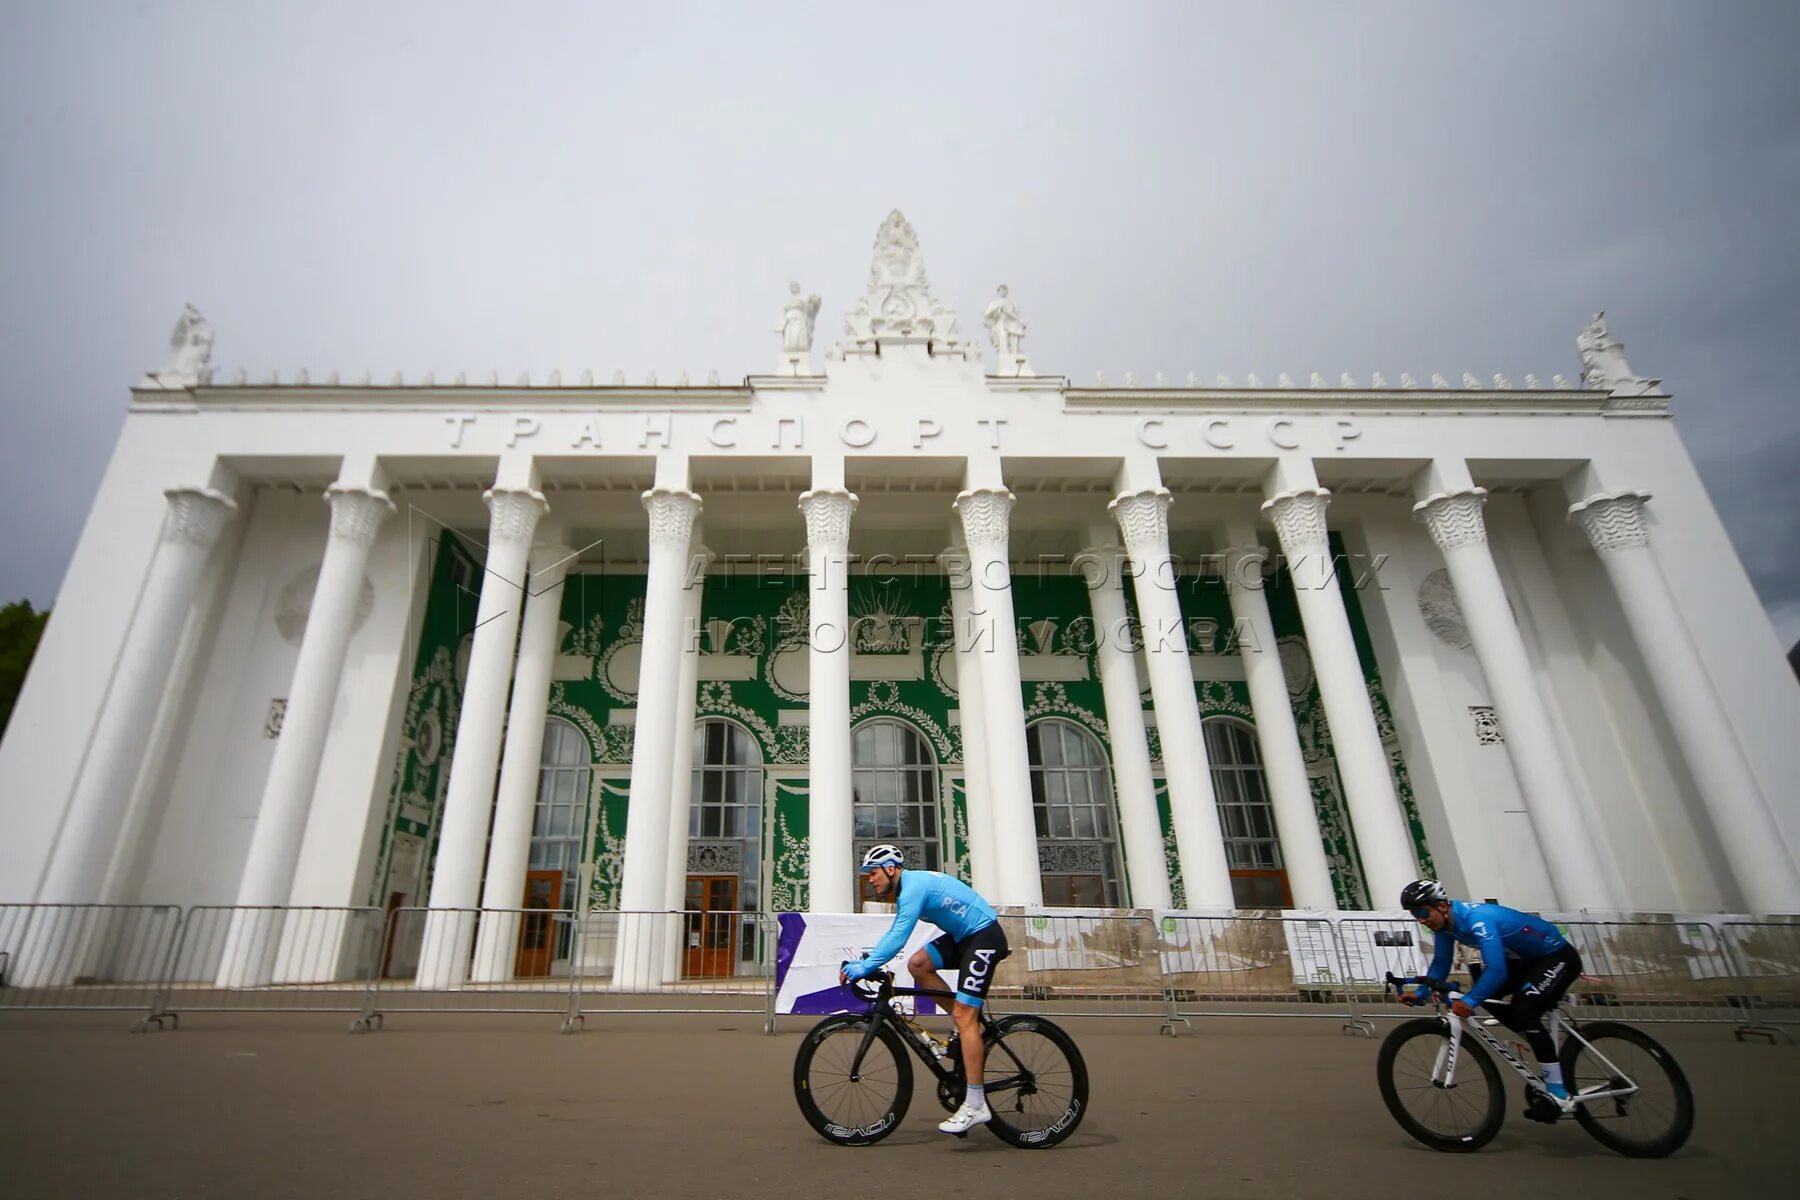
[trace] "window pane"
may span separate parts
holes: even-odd
[[[1090,807],[1084,805],[1073,808],[1073,835],[1079,838],[1095,838],[1096,832],[1093,812]]]

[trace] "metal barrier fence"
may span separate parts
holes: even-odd
[[[155,1000],[136,1028],[177,1026],[182,1012],[361,1012],[381,942],[382,914],[378,908],[358,907],[197,906],[187,910]]]
[[[574,985],[579,1015],[611,1013],[754,1013],[763,1015],[765,1031],[773,1030],[777,925],[771,914],[735,911],[590,912],[579,923]]]
[[[0,904],[0,955],[4,955],[4,968],[0,975],[0,1010],[146,1010],[152,1006],[166,973],[169,956],[181,923],[181,909],[167,905],[64,905]]]
[[[1767,921],[1726,921],[1722,927],[1723,942],[1741,988],[1744,1011],[1737,1037],[1756,1036],[1793,1041],[1783,1026],[1800,1023],[1800,923]]]
[[[174,1026],[183,1012],[350,1013],[354,1031],[379,1028],[388,1014],[539,1013],[558,1016],[566,1033],[593,1014],[761,1013],[766,1031],[775,1027],[776,916],[752,912],[593,912],[523,909],[326,908],[0,904],[0,1011],[127,1010],[143,1014],[134,1028]],[[1014,952],[992,994],[1004,1005],[1054,1015],[1154,1018],[1168,1030],[1210,1016],[1300,1016],[1343,1020],[1347,1029],[1373,1030],[1371,1017],[1405,1015],[1386,993],[1383,976],[1419,974],[1430,960],[1430,936],[1405,917],[1145,914],[1005,914],[1001,918]],[[1582,955],[1585,970],[1570,992],[1580,1014],[1640,1021],[1731,1024],[1738,1036],[1788,1037],[1785,1027],[1800,1023],[1800,923],[1781,921],[1577,920],[1559,922]]]
[[[468,1014],[472,1013],[547,1014],[561,1016],[564,1033],[580,1025],[575,992],[578,977],[568,964],[581,953],[572,910],[401,907],[389,911],[382,939],[384,950],[377,970],[371,974],[353,1031],[362,1032],[380,1028],[388,1014]]]

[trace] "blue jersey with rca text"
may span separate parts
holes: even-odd
[[[904,869],[899,876],[895,918],[888,931],[863,960],[845,965],[845,974],[852,979],[864,978],[878,970],[900,951],[921,919],[943,931],[959,941],[995,922],[998,915],[977,892],[956,878],[938,872]]]
[[[1451,901],[1451,926],[1435,935],[1434,953],[1428,977],[1443,980],[1451,965],[1456,942],[1479,950],[1484,968],[1479,982],[1462,998],[1473,1008],[1499,991],[1518,962],[1540,958],[1563,948],[1568,943],[1552,922],[1541,916],[1497,904]]]

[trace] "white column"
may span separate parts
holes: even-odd
[[[1276,529],[1296,595],[1372,902],[1380,908],[1396,904],[1401,889],[1419,875],[1412,842],[1395,792],[1387,756],[1381,744],[1362,669],[1335,574],[1324,515],[1330,494],[1325,488],[1311,487],[1279,492],[1261,506]]]
[[[999,882],[997,893],[988,898],[1001,905],[1042,905],[1043,895],[1030,786],[1029,765],[1008,548],[1012,494],[1003,487],[984,487],[961,491],[953,506],[962,519],[974,584],[970,613],[974,628],[971,649],[980,666],[988,760],[988,782]]]
[[[477,907],[499,762],[502,729],[514,659],[514,649],[526,593],[527,566],[536,525],[549,506],[536,490],[496,487],[483,494],[490,513],[487,553],[428,902],[432,910],[470,910]],[[454,987],[466,981],[475,923],[472,911],[435,911],[427,914],[416,984],[423,989]]]
[[[693,527],[701,512],[701,498],[688,490],[659,486],[644,493],[643,502],[649,514],[649,556],[642,651],[620,907],[623,912],[614,971],[615,987],[637,989],[657,984],[662,977],[664,946],[661,930],[671,918],[638,915],[664,912],[667,894],[672,754],[683,641],[684,595]]]
[[[992,795],[987,766],[988,750],[980,652],[974,644],[973,581],[968,551],[961,547],[948,547],[938,556],[949,580],[957,680],[957,698],[963,754],[965,803],[972,887],[985,896],[998,895],[1000,884],[992,808]]]
[[[331,508],[330,529],[288,694],[286,713],[269,770],[236,901],[239,906],[287,906],[370,553],[379,529],[396,507],[384,492],[336,483],[324,495]],[[272,982],[282,914],[266,912],[234,914],[222,957],[218,980],[222,987],[262,986]]]
[[[695,545],[690,554],[683,600],[682,648],[671,740],[671,778],[669,804],[669,842],[665,906],[668,912],[685,911],[690,839],[690,817],[693,801],[693,745],[696,721],[699,649],[702,624],[702,602],[705,576],[714,555],[705,546]],[[681,945],[684,921],[673,919],[665,933],[665,980],[679,979],[683,960]]]
[[[853,791],[849,701],[850,655],[847,579],[850,523],[858,498],[842,488],[817,488],[802,494],[799,504],[807,525],[810,609],[809,673],[809,907],[813,912],[855,912],[853,845]]]
[[[1133,586],[1143,637],[1186,903],[1191,908],[1231,908],[1235,906],[1211,774],[1204,741],[1185,626],[1179,605],[1167,533],[1167,510],[1172,502],[1170,492],[1161,487],[1119,494],[1108,506],[1121,530],[1133,564]]]
[[[1428,495],[1412,508],[1442,552],[1478,660],[1500,718],[1502,734],[1558,903],[1565,909],[1608,910],[1614,906],[1603,867],[1557,739],[1487,541],[1482,509],[1487,495],[1484,488],[1470,487]]]
[[[169,507],[133,622],[118,661],[111,688],[92,737],[86,765],[79,778],[37,899],[42,903],[89,903],[99,901],[114,848],[114,836],[124,816],[154,719],[208,555],[237,506],[231,499],[209,488],[176,488],[165,491]]]
[[[1571,506],[1569,514],[1592,542],[1611,581],[1637,646],[1747,904],[1757,913],[1800,913],[1800,872],[1776,822],[1650,547],[1642,509],[1651,496],[1646,492],[1626,491],[1592,495]]]
[[[1225,549],[1223,562],[1234,623],[1240,631],[1239,654],[1244,664],[1267,792],[1273,809],[1292,898],[1297,908],[1324,910],[1336,909],[1336,902],[1273,625],[1266,598],[1262,570],[1268,552],[1258,543]]]
[[[1121,546],[1098,546],[1082,550],[1075,561],[1087,585],[1095,631],[1097,661],[1107,718],[1119,822],[1127,863],[1132,907],[1167,910],[1173,902],[1164,852],[1134,654],[1122,584],[1126,553]]]
[[[539,545],[533,551],[507,722],[480,904],[485,911],[480,916],[471,978],[480,983],[512,979],[517,958],[519,919],[516,909],[522,907],[532,831],[538,798],[547,710],[558,648],[564,580],[574,551],[564,544]],[[563,907],[576,908],[576,897],[563,897]]]

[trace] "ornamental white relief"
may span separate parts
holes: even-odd
[[[547,710],[551,714],[567,720],[581,729],[588,742],[591,761],[600,762],[630,762],[629,753],[622,759],[610,755],[605,733],[587,710],[567,702],[564,682],[556,682],[552,684]]]
[[[1330,494],[1325,488],[1309,488],[1281,493],[1267,500],[1261,507],[1276,529],[1283,550],[1292,558],[1305,553],[1325,551],[1328,541],[1325,514]]]
[[[1173,502],[1173,496],[1164,487],[1118,495],[1108,506],[1122,533],[1127,549],[1139,554],[1148,553],[1162,554],[1167,551],[1167,511]]]
[[[1469,706],[1476,742],[1481,745],[1500,744],[1504,742],[1503,733],[1497,713],[1493,706]]]
[[[1419,584],[1417,602],[1420,615],[1428,629],[1441,641],[1459,651],[1470,651],[1472,644],[1466,622],[1456,596],[1453,583],[1447,569],[1439,568],[1426,575]]]
[[[167,543],[209,548],[216,542],[225,525],[236,512],[236,502],[211,489],[189,488],[176,488],[165,491],[168,507],[160,539]]]
[[[395,510],[392,500],[382,492],[359,488],[347,488],[335,484],[326,490],[325,498],[331,509],[330,538],[359,546],[368,546],[372,544],[382,525]]]
[[[1313,685],[1314,675],[1306,639],[1296,636],[1289,636],[1278,639],[1277,648],[1288,692],[1292,699],[1298,700],[1308,692]]]
[[[642,644],[644,616],[644,597],[634,597],[628,602],[625,622],[619,628],[616,639],[602,652],[596,665],[595,677],[610,697],[623,704],[632,705],[636,700],[642,656]]]
[[[651,545],[686,550],[690,544],[694,522],[702,514],[701,498],[690,491],[656,487],[643,493],[642,502],[649,516],[649,538]]]
[[[900,686],[898,682],[877,680],[869,683],[868,698],[850,710],[850,723],[853,727],[863,719],[880,715],[889,715],[903,717],[912,723],[931,740],[938,754],[939,762],[959,761],[949,736],[934,717],[920,708],[903,702],[900,697]]]
[[[277,596],[273,623],[283,640],[296,647],[301,644],[308,621],[322,564],[315,564],[292,577]],[[351,626],[353,634],[361,628],[371,613],[375,602],[374,586],[365,573],[361,578]]]
[[[1109,727],[1101,717],[1090,710],[1074,703],[1068,698],[1065,685],[1055,682],[1037,684],[1031,704],[1024,710],[1027,724],[1036,719],[1053,716],[1071,718],[1094,735],[1110,754]]]
[[[1436,494],[1413,506],[1414,517],[1424,523],[1437,546],[1446,553],[1465,546],[1486,543],[1486,534],[1482,510],[1487,494],[1485,489],[1474,488],[1457,492]]]
[[[953,504],[962,521],[965,537],[970,547],[976,548],[1004,550],[1008,542],[1010,510],[1015,500],[1013,494],[1003,488],[979,488],[960,493]]]
[[[917,236],[912,226],[898,210],[892,210],[877,233],[866,292],[845,315],[844,341],[834,348],[840,355],[883,339],[920,339],[940,344],[945,351],[978,354],[977,347],[961,345],[957,314],[932,295]]]
[[[1567,517],[1579,525],[1597,552],[1604,553],[1648,546],[1649,531],[1643,516],[1644,506],[1651,497],[1649,493],[1632,491],[1593,495],[1571,506]]]
[[[549,507],[543,495],[535,490],[496,487],[484,492],[483,496],[490,513],[489,536],[491,544],[529,545],[539,520]]]
[[[288,703],[286,698],[271,699],[263,730],[263,737],[270,739],[279,738],[284,722]]]
[[[802,493],[798,506],[805,519],[808,545],[813,547],[842,549],[847,546],[852,518],[859,501],[853,493],[840,489],[818,489]]]

